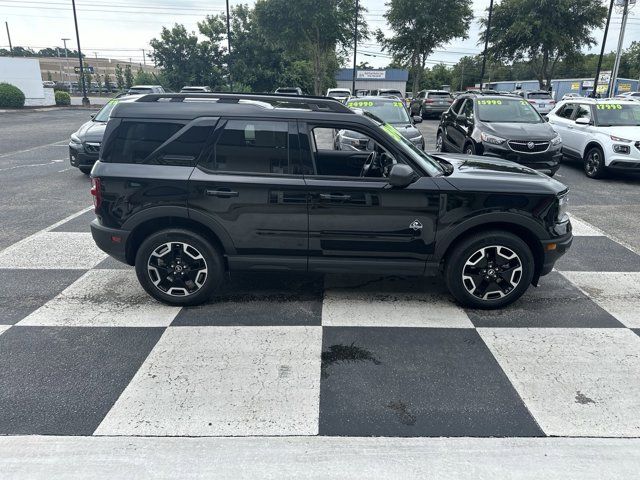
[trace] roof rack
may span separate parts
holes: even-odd
[[[217,92],[209,93],[171,93],[147,94],[139,98],[136,102],[156,102],[163,99],[168,99],[172,102],[182,102],[186,99],[217,99],[217,103],[238,103],[242,100],[249,100],[262,102],[271,104],[275,108],[306,108],[313,111],[341,113],[354,113],[352,110],[337,100],[329,97],[274,94],[262,93],[258,94]]]

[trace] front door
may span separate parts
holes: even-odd
[[[301,169],[297,168],[299,158],[297,128],[296,123],[283,120],[226,119],[222,118],[216,127],[208,153],[197,166],[190,179],[189,209],[192,216],[204,216],[212,223],[225,231],[234,247],[229,256],[229,264],[235,268],[274,268],[306,270],[308,241],[307,230],[307,195]]]
[[[425,263],[434,252],[436,221],[439,208],[439,192],[432,179],[425,176],[404,189],[391,188],[383,174],[392,162],[404,162],[399,154],[383,144],[374,132],[362,130],[347,125],[339,126],[332,124],[332,128],[354,130],[375,140],[378,164],[366,172],[367,176],[361,176],[363,169],[350,176],[343,175],[344,169],[333,171],[325,165],[329,160],[334,164],[339,153],[332,149],[332,143],[321,143],[322,132],[329,129],[321,125],[301,124],[301,134],[309,140],[303,140],[301,154],[312,160],[312,173],[304,176],[309,196],[309,269],[313,271],[380,272],[399,274],[420,274],[424,272]],[[352,161],[354,157],[344,152],[344,162]]]

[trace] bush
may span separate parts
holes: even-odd
[[[69,93],[62,91],[56,91],[55,94],[55,99],[56,105],[60,106],[63,105],[70,105],[71,101],[71,98]]]
[[[20,108],[24,107],[25,101],[25,95],[20,89],[13,85],[6,83],[0,83],[0,107],[13,108]]]

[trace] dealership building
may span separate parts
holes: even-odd
[[[576,79],[555,79],[551,80],[551,85],[553,98],[558,102],[566,93],[575,93],[584,96],[593,91],[594,82],[594,78],[580,78]],[[538,80],[528,80],[524,81],[507,81],[489,82],[484,84],[484,88],[500,91],[533,90],[539,90],[539,84]],[[630,79],[618,78],[616,81],[616,87],[614,90],[614,95],[626,92],[639,90],[639,79]],[[598,88],[598,92],[602,93],[606,91],[609,82],[609,78],[603,75],[599,81]]]
[[[379,89],[396,89],[402,92],[403,96],[406,92],[406,84],[408,80],[409,71],[401,69],[356,69],[356,76],[355,89],[362,89],[370,90]],[[343,88],[352,89],[353,69],[340,69],[336,75],[337,88]]]

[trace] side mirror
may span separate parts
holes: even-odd
[[[94,119],[96,115],[97,114],[91,114],[90,117],[92,119]]]
[[[549,117],[545,115],[542,116],[542,117],[545,122],[549,122]]]
[[[580,117],[575,120],[575,123],[579,125],[590,125],[591,122],[590,119],[584,117]]]
[[[412,119],[414,123],[422,123],[423,120],[421,116],[417,115],[413,116],[412,115]]]
[[[396,164],[391,168],[388,179],[390,185],[394,187],[401,188],[406,187],[415,181],[417,177],[417,175],[410,166],[403,164]]]

